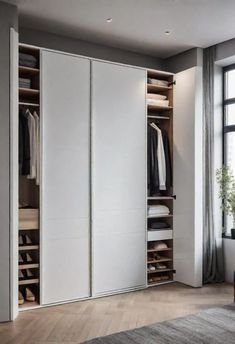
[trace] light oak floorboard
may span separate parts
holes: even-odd
[[[202,288],[193,288],[177,283],[151,288],[149,289],[91,300],[76,302],[69,304],[38,309],[22,312],[14,322],[0,324],[0,344],[47,344],[51,343],[76,344],[92,338],[106,335],[150,324],[191,314],[211,307],[215,307],[231,303],[233,302],[233,289],[231,285],[224,283],[225,284],[208,285]]]

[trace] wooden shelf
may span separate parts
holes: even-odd
[[[19,246],[19,251],[32,250],[38,250],[39,249],[39,245],[21,245],[23,246]]]
[[[168,272],[172,272],[175,270],[173,269],[168,268],[166,269],[157,269],[153,271],[147,270],[148,275],[149,274],[162,273],[165,272],[163,273]]]
[[[30,263],[26,264],[28,263],[24,264],[20,264],[18,267],[19,270],[31,269],[35,268],[39,268],[39,264],[38,263],[34,263],[28,264]]]
[[[22,76],[33,76],[39,74],[39,70],[38,68],[34,68],[23,66],[19,66],[19,74]]]
[[[148,105],[148,110],[157,111],[157,110],[160,111],[164,111],[168,110],[168,111],[173,109],[173,107],[171,106],[165,106],[153,105],[149,105],[148,103],[147,107]]]
[[[174,281],[173,279],[167,279],[169,280],[165,280],[156,282],[148,282],[148,287],[152,287],[156,286],[163,285],[171,283],[175,282]]]
[[[147,197],[148,200],[170,200],[175,199],[171,196],[155,196],[151,197]]]
[[[148,249],[147,252],[159,252],[168,251],[172,251],[172,248],[165,248],[163,249]]]
[[[37,284],[39,283],[39,279],[37,278],[33,278],[35,279],[29,279],[19,280],[19,285],[26,285],[33,284]]]
[[[172,90],[172,87],[170,86],[163,86],[152,84],[147,84],[147,89],[148,93],[150,92],[163,91],[167,91]]]
[[[170,258],[163,258],[161,259],[149,261],[147,261],[148,264],[157,263],[165,262],[169,262],[173,260]]]
[[[19,95],[22,96],[35,96],[39,95],[39,90],[35,89],[25,88],[21,88],[20,86],[19,91]]]
[[[150,119],[157,119],[168,120],[171,118],[167,116],[158,116],[148,115],[147,118]]]
[[[148,69],[147,71],[148,77],[156,78],[166,80],[170,77],[173,77],[174,74],[169,72],[161,71],[153,69]]]
[[[148,215],[147,218],[170,218],[174,216],[171,214],[167,214],[169,215]]]
[[[39,107],[40,105],[38,103],[24,102],[19,102],[19,105],[31,107]]]
[[[24,304],[23,305],[19,305],[19,311],[22,311],[29,310],[37,308],[41,308],[41,307],[37,301],[31,302],[25,300]]]

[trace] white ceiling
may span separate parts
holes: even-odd
[[[5,0],[5,2],[16,4],[19,9],[21,26],[33,28],[78,38],[89,41],[165,58],[193,47],[206,47],[235,37],[235,22],[234,18],[235,8],[235,0]],[[168,37],[163,33],[169,29],[172,33]],[[105,19],[112,17],[113,21],[108,24]]]

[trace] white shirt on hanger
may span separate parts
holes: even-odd
[[[158,161],[159,179],[159,189],[162,190],[166,190],[166,167],[165,156],[164,147],[163,143],[161,130],[159,129],[155,123],[151,123],[150,125],[158,132],[158,146],[157,151]]]

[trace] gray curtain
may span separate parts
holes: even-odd
[[[214,74],[215,52],[215,46],[205,49],[204,48],[203,61],[203,75],[204,125],[204,202],[204,222],[203,245],[203,284],[209,283],[222,282],[224,281],[224,266],[223,255],[222,240],[218,237],[218,233],[216,233],[214,222]]]

